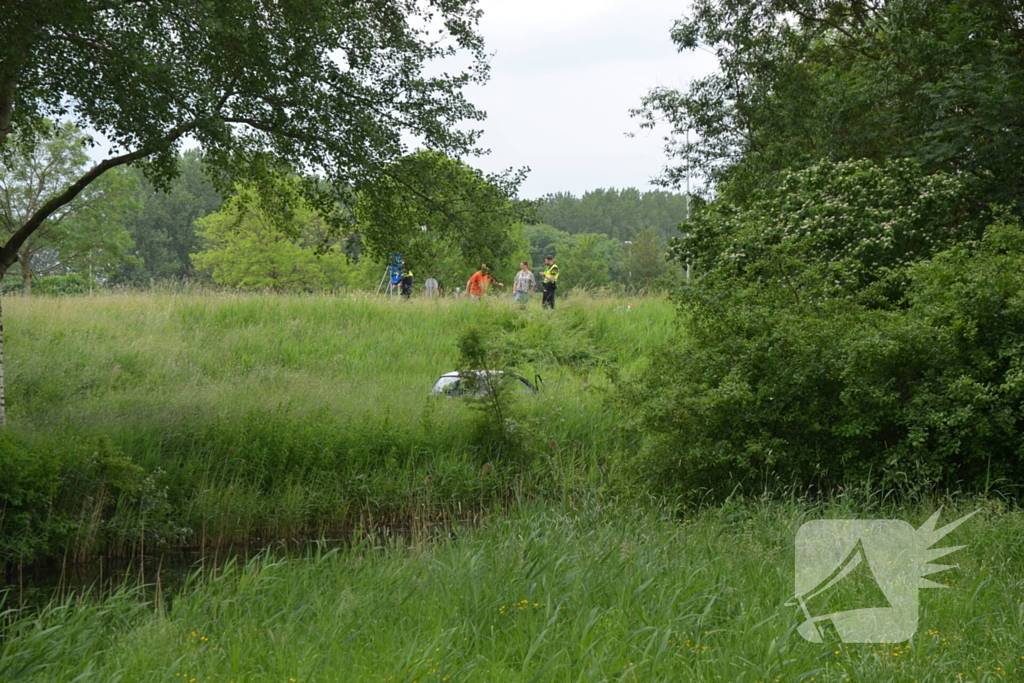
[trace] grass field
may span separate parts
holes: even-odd
[[[265,556],[199,581],[180,597],[144,604],[132,588],[101,603],[71,598],[10,626],[0,659],[0,679],[7,681],[273,681],[278,682],[579,681],[890,682],[1015,681],[1024,676],[1024,516],[990,500],[947,501],[942,522],[981,507],[982,511],[949,537],[947,544],[970,544],[955,555],[960,567],[937,576],[947,590],[922,590],[918,632],[908,641],[895,644],[805,642],[796,632],[800,612],[785,604],[793,595],[793,537],[802,522],[820,517],[895,516],[919,526],[938,504],[921,502],[898,510],[861,500],[838,499],[826,505],[789,501],[733,502],[678,519],[647,509],[582,499],[569,506],[526,506],[453,540],[376,547],[370,539],[347,550],[282,559]]]
[[[31,508],[19,529],[9,524],[0,533],[7,561],[111,553],[129,555],[158,547],[245,545],[273,539],[345,534],[354,526],[416,526],[467,519],[526,495],[550,494],[592,479],[623,444],[603,399],[610,372],[628,373],[642,364],[647,349],[672,335],[672,308],[664,299],[646,298],[625,309],[626,300],[580,296],[561,302],[554,315],[534,305],[522,312],[507,301],[402,301],[353,296],[299,296],[134,294],[65,298],[10,298],[6,303],[6,371],[12,433],[21,440],[0,451],[0,464],[29,474],[9,484],[13,495]],[[459,335],[470,326],[478,326],[526,377],[543,376],[542,394],[519,402],[514,415],[530,459],[511,461],[495,450],[484,414],[460,402],[427,395],[437,375],[457,368]]]
[[[0,534],[7,563],[117,553],[153,562],[161,547],[272,546],[289,539],[349,538],[315,552],[266,551],[248,562],[208,563],[182,587],[167,580],[106,595],[60,594],[44,606],[19,607],[17,589],[6,592],[0,643],[0,681],[332,682],[337,681],[732,681],[741,682],[1024,681],[1024,513],[1005,500],[922,494],[899,501],[866,488],[816,500],[799,496],[729,500],[720,505],[681,510],[617,485],[614,458],[635,446],[606,398],[614,374],[629,375],[644,366],[646,351],[674,337],[673,308],[665,300],[576,297],[553,312],[514,309],[507,301],[400,302],[362,298],[143,294],[6,300],[6,366],[13,428],[0,445],[3,506]],[[981,510],[939,545],[968,544],[947,561],[960,567],[931,577],[950,588],[920,590],[919,629],[909,641],[895,644],[806,643],[797,633],[801,613],[789,603],[794,590],[794,537],[804,521],[823,518],[903,519],[917,527],[942,505],[942,523]],[[488,413],[461,401],[426,397],[435,376],[457,367],[459,335],[476,325],[523,375],[543,374],[544,390],[511,408],[522,450],[500,451],[487,428]]]

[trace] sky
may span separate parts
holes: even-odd
[[[532,169],[520,189],[521,198],[535,198],[554,192],[570,192],[578,196],[592,189],[635,187],[643,191],[655,189],[650,183],[666,163],[662,139],[667,130],[640,131],[639,120],[629,116],[650,88],[661,86],[684,89],[691,80],[708,74],[715,68],[715,56],[700,50],[678,53],[668,35],[674,20],[683,17],[687,4],[654,0],[480,0],[484,14],[479,28],[491,57],[491,77],[486,85],[466,90],[469,100],[489,114],[480,127],[485,131],[480,144],[492,151],[489,155],[466,161],[488,173],[527,166]]]

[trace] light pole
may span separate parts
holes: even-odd
[[[627,260],[628,278],[631,282],[632,273],[631,272],[631,267],[632,263],[631,258],[631,249],[632,241],[627,240],[623,243],[628,246],[627,256]]]

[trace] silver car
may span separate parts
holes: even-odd
[[[515,373],[498,371],[471,370],[469,371],[455,371],[446,373],[438,378],[431,389],[431,394],[452,397],[468,396],[475,397],[485,397],[490,393],[494,385],[499,382],[508,382],[511,389],[518,392],[531,393],[537,393],[540,376],[535,376],[537,384],[533,384],[527,379]]]

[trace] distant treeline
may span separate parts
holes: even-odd
[[[618,190],[614,188],[587,191],[580,197],[561,192],[546,195],[537,201],[537,211],[540,222],[570,234],[589,233],[600,233],[623,242],[631,240],[637,229],[655,228],[659,238],[664,241],[678,234],[677,228],[687,217],[687,199],[685,195],[662,191],[641,192],[633,187]]]
[[[78,202],[59,222],[60,230],[43,231],[26,246],[3,284],[5,293],[71,294],[112,287],[148,288],[156,283],[199,282],[250,290],[309,291],[328,289],[377,289],[385,265],[365,259],[346,259],[360,253],[358,240],[346,250],[344,238],[337,238],[328,255],[317,252],[322,240],[316,220],[302,217],[287,234],[264,230],[268,225],[236,200],[227,201],[238,189],[223,197],[208,178],[198,150],[184,152],[179,159],[179,174],[164,188],[154,187],[139,168],[127,167],[116,174],[86,202]],[[686,217],[686,196],[668,192],[610,188],[590,191],[579,197],[566,193],[551,194],[535,201],[534,222],[514,224],[510,236],[517,245],[506,262],[491,264],[498,279],[511,281],[521,259],[539,268],[546,254],[556,254],[563,276],[560,281],[562,288],[618,286],[647,289],[672,271],[664,258],[670,238],[678,234],[677,227]],[[55,169],[52,160],[67,157],[66,150],[80,147],[81,132],[64,126],[34,158],[23,161],[23,169],[47,169],[55,184],[87,161],[82,153],[64,168]],[[473,273],[456,254],[439,253],[430,263],[420,262],[413,267],[420,280],[435,276],[451,292]],[[31,190],[12,176],[9,183],[27,193]]]

